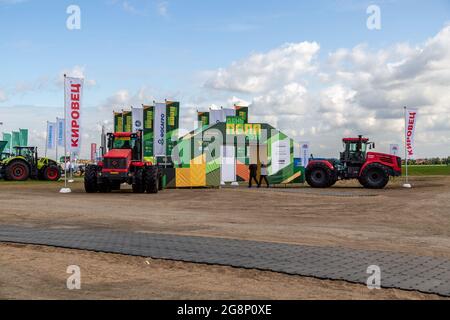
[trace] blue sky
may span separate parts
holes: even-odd
[[[254,96],[262,96],[261,92],[232,91],[226,88],[207,88],[204,83],[220,68],[226,69],[235,61],[241,61],[256,53],[266,53],[287,43],[316,42],[321,46],[315,58],[323,65],[331,54],[341,48],[351,49],[361,44],[366,44],[368,53],[386,49],[401,43],[407,43],[412,47],[424,45],[427,40],[437,35],[450,20],[450,1],[439,0],[429,1],[363,1],[341,0],[332,1],[264,0],[228,1],[186,0],[93,0],[89,1],[37,0],[0,0],[0,117],[2,108],[32,107],[58,107],[62,105],[61,74],[78,69],[90,81],[84,97],[86,106],[97,109],[109,102],[114,103],[114,95],[125,90],[132,96],[143,90],[146,97],[179,99],[183,104],[205,109],[210,103],[227,104],[227,99],[236,96],[252,103]],[[382,29],[378,31],[368,30],[366,26],[367,15],[366,10],[370,4],[377,4],[382,10]],[[69,31],[66,27],[66,9],[71,3],[81,7],[81,30]],[[322,85],[311,73],[296,82],[308,81],[308,92],[315,92],[332,84]],[[7,128],[20,125],[1,118]],[[305,131],[302,138],[314,141]],[[327,142],[317,140],[325,148]]]

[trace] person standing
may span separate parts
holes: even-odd
[[[261,172],[259,181],[258,186],[259,189],[261,186],[262,180],[264,180],[267,186],[268,189],[269,187],[269,183],[267,178],[268,172],[268,168],[267,164],[263,163],[261,163]]]
[[[250,164],[249,167],[249,186],[247,187],[251,188],[252,186],[252,181],[253,179],[258,186],[257,175],[257,164]]]

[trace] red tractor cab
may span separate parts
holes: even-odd
[[[121,184],[126,183],[132,185],[133,192],[138,193],[156,193],[162,189],[162,169],[150,162],[145,162],[143,158],[143,154],[142,131],[134,133],[127,132],[119,133],[108,133],[108,151],[97,165],[89,165],[86,169],[84,182],[86,192],[90,193],[101,192],[105,193],[114,190],[120,190]]]
[[[401,167],[402,163],[401,158],[393,155],[366,151],[375,147],[375,143],[369,141],[369,139],[360,136],[357,138],[343,138],[344,150],[340,155],[340,159],[312,159],[307,166],[305,174],[307,183],[314,188],[325,188],[333,186],[339,180],[358,179],[361,185],[366,188],[375,189],[381,189],[385,187],[389,181],[389,177],[394,176],[401,176]]]

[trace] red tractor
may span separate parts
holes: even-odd
[[[366,151],[375,147],[375,144],[371,142],[366,138],[360,136],[357,138],[344,138],[343,141],[345,151],[340,153],[340,159],[312,159],[307,166],[305,174],[307,183],[314,188],[327,188],[332,186],[339,180],[358,179],[361,185],[366,188],[375,189],[381,189],[385,187],[389,181],[389,176],[401,176],[401,168],[402,162],[401,158],[393,155]]]
[[[127,183],[132,185],[132,189],[134,193],[156,193],[162,189],[162,169],[150,162],[145,162],[143,156],[142,131],[135,133],[126,132],[122,133],[108,133],[108,152],[103,156],[103,160],[96,165],[91,165],[87,166],[85,174],[84,183],[86,192],[91,193],[99,192],[104,193],[110,192],[113,190],[120,190],[121,183]]]

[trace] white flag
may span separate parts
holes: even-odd
[[[229,108],[231,109],[223,109],[223,118],[224,116],[223,122],[226,122],[227,119],[226,118],[230,116],[236,116],[236,111],[237,110]]]
[[[309,162],[310,155],[309,154],[310,145],[309,142],[303,142],[301,145],[301,152],[302,166],[306,168],[308,166]]]
[[[166,103],[155,103],[154,127],[154,156],[166,156],[166,140],[167,112]]]
[[[132,128],[132,132],[136,132],[144,129],[143,124],[143,108],[141,107],[132,107],[132,120],[133,124]]]
[[[406,137],[405,138],[405,145],[408,157],[414,156],[415,153],[414,142],[415,131],[417,115],[417,110],[412,109],[408,109],[407,108],[406,113],[405,126],[406,124],[405,133]]]
[[[64,147],[64,142],[65,124],[65,119],[60,118],[56,118],[56,136],[57,146],[60,147]]]
[[[222,109],[216,110],[212,110],[211,108],[210,113],[210,124],[213,125],[217,124],[218,123],[225,122],[226,120],[224,110]]]
[[[68,154],[72,154],[79,155],[81,147],[81,140],[82,132],[81,128],[82,100],[84,79],[80,78],[75,78],[65,77],[65,117],[66,123],[65,127],[66,133],[66,149]]]
[[[51,150],[55,148],[55,141],[56,123],[54,122],[47,122],[47,141],[46,146],[48,150]]]
[[[400,148],[398,144],[390,144],[390,154],[396,156],[398,156]]]

